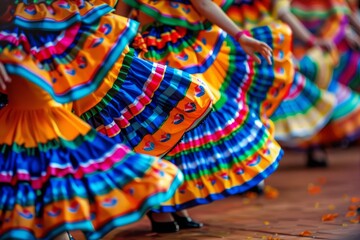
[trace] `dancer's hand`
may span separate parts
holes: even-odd
[[[10,83],[11,81],[11,79],[7,73],[3,64],[1,62],[0,65],[0,87],[2,90],[6,90],[6,84]]]
[[[318,37],[315,41],[314,45],[319,47],[323,49],[328,52],[330,52],[337,47],[335,45],[331,40],[323,39],[319,39]]]
[[[260,53],[266,60],[270,65],[272,64],[271,60],[272,54],[272,49],[265,43],[257,40],[244,34],[243,34],[239,37],[238,41],[246,53],[250,55],[259,65],[261,62],[260,58],[254,53]]]
[[[360,37],[350,29],[349,29],[345,31],[345,38],[350,47],[354,50],[359,51],[360,49]]]
[[[247,36],[239,28],[224,12],[218,5],[211,0],[190,0],[194,8],[203,16],[209,21],[214,24],[218,26],[231,36],[235,37],[242,47],[247,54],[254,58],[257,63],[261,63],[261,60],[255,54],[257,52],[264,56],[267,62],[271,65],[271,59],[272,51],[270,47],[265,43],[257,40],[251,37]]]

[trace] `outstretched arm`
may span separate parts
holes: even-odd
[[[345,33],[345,38],[350,47],[355,50],[358,51],[360,50],[360,20],[358,17],[358,12],[357,10],[359,2],[357,1],[346,1],[344,3],[348,9],[349,10],[349,14],[347,14],[348,19],[350,24],[346,26]]]
[[[0,86],[2,90],[6,90],[6,84],[10,83],[11,81],[11,80],[6,71],[4,66],[0,61]]]
[[[350,23],[358,35],[360,35],[360,20],[357,15],[356,13],[351,13],[349,16]]]
[[[357,34],[359,37],[360,35],[360,19],[358,14],[359,14],[358,10],[360,2],[359,0],[348,0],[344,2],[347,6],[350,12],[348,15],[349,21],[351,25]]]
[[[129,17],[130,14],[132,9],[130,6],[123,2],[123,0],[119,0],[116,6],[115,10],[115,14],[125,17]]]
[[[330,51],[336,46],[329,40],[316,38],[297,18],[297,17],[292,14],[289,10],[288,8],[283,8],[279,10],[278,15],[279,19],[283,21],[289,25],[293,32],[294,36],[302,41],[307,44],[314,46],[318,46],[328,51]]]
[[[345,31],[345,38],[350,47],[354,50],[359,51],[360,49],[360,38],[359,34],[358,34],[349,26],[348,25]]]
[[[254,54],[257,52],[264,56],[268,63],[271,64],[271,59],[272,51],[270,47],[265,43],[257,40],[244,34],[240,28],[225,14],[221,8],[210,0],[190,0],[195,9],[201,14],[209,21],[217,25],[230,35],[234,37],[240,44],[244,50],[247,54],[254,58],[257,63],[261,62],[259,58]]]

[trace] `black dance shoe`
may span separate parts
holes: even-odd
[[[65,232],[68,238],[68,240],[75,240],[71,234],[69,234],[71,233],[67,231]]]
[[[260,196],[264,194],[265,186],[264,180],[263,182],[262,180],[259,184],[251,188],[244,193],[246,193],[250,192],[251,193],[255,193]]]
[[[307,165],[305,165],[309,168],[326,168],[328,165],[327,156],[325,151],[323,148],[319,148],[313,149],[315,148],[309,148],[307,151]]]
[[[174,219],[177,223],[179,225],[180,229],[184,229],[199,228],[203,227],[203,223],[196,222],[194,221],[189,217],[180,216],[175,213],[172,213],[172,215]]]
[[[171,233],[178,232],[180,228],[177,222],[173,221],[167,222],[159,222],[155,221],[152,217],[152,213],[150,210],[147,214],[152,226],[152,231],[158,233]]]

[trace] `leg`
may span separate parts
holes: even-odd
[[[174,220],[170,213],[156,213],[152,211],[148,211],[147,215],[151,222],[153,232],[162,233],[170,233],[179,231],[179,225]]]
[[[310,168],[323,168],[327,167],[327,155],[325,149],[322,147],[310,147],[307,151],[307,167]]]
[[[180,228],[180,229],[184,229],[199,228],[203,227],[203,223],[196,222],[191,219],[193,218],[190,218],[188,213],[187,210],[183,210],[175,213],[172,213],[172,215],[178,224]]]
[[[53,239],[56,240],[74,240],[74,239],[70,233],[68,232],[63,232],[63,233],[59,235],[55,238]]]

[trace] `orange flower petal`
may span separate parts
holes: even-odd
[[[359,218],[355,219],[357,218],[353,219],[351,219],[350,222],[354,224],[360,223],[358,222],[360,221]]]
[[[309,194],[313,195],[318,194],[321,192],[321,187],[317,185],[313,184],[309,184],[308,186],[308,190],[307,188]]]
[[[326,214],[322,216],[322,221],[331,221],[338,217],[338,214],[336,213],[334,214]]]
[[[246,198],[250,199],[254,199],[258,197],[258,194],[254,192],[247,192],[245,195]]]
[[[269,236],[267,239],[268,240],[282,240],[280,238],[276,237]]]
[[[306,230],[307,231],[304,231],[298,235],[305,237],[312,237],[313,235],[311,232]]]
[[[358,207],[359,206],[354,205],[350,205],[348,208],[349,211],[356,211]]]
[[[353,203],[357,203],[360,202],[360,198],[358,197],[352,197],[350,201]]]
[[[349,211],[346,213],[346,217],[353,217],[357,215],[358,214],[354,211]]]
[[[278,198],[279,194],[279,192],[276,188],[269,186],[265,186],[264,193],[266,198],[269,199],[274,199]]]

